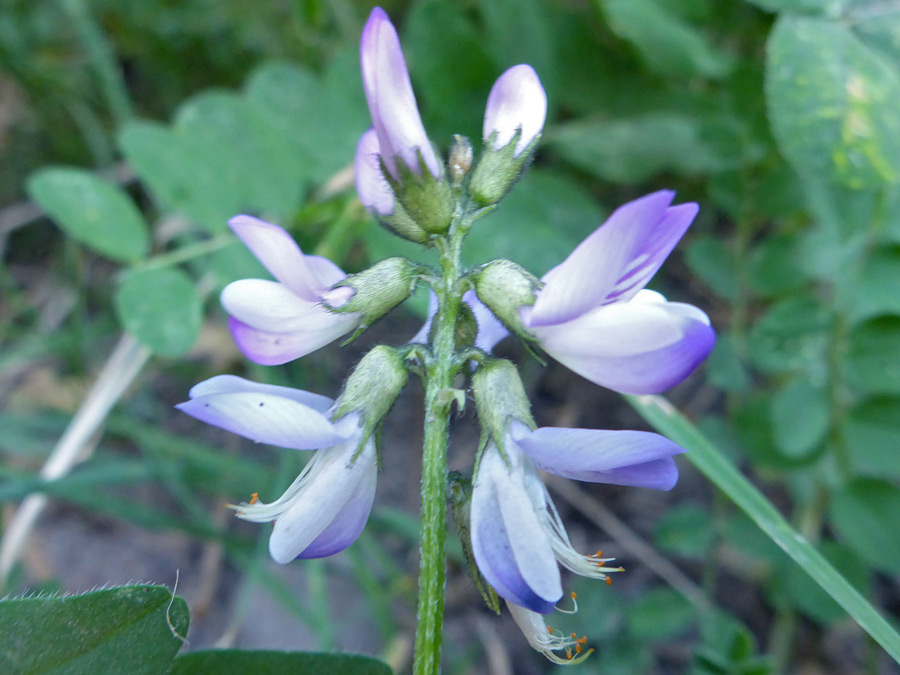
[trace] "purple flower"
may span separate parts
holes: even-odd
[[[435,179],[440,178],[442,172],[440,163],[433,150],[423,127],[397,33],[383,9],[376,7],[371,13],[362,34],[360,52],[363,84],[381,157],[388,171],[395,180],[400,178],[397,162],[398,158],[413,174],[422,175],[419,156]]]
[[[658,393],[680,382],[706,358],[713,347],[715,336],[707,316],[693,305],[667,302],[659,293],[643,289],[690,225],[698,210],[697,205],[690,203],[671,207],[674,192],[659,191],[629,203],[616,210],[605,223],[577,247],[567,259],[542,277],[544,284],[533,306],[522,307],[520,313],[525,326],[549,355],[592,382],[623,393],[640,394]]]
[[[378,216],[385,216],[394,213],[395,199],[394,193],[384,176],[379,162],[380,148],[377,135],[374,129],[369,129],[361,138],[358,144],[354,163],[356,188],[360,200],[364,207]]]
[[[684,450],[662,436],[648,432],[553,428],[540,428],[532,432],[523,422],[513,419],[503,441],[503,454],[493,441],[488,444],[481,458],[474,483],[471,512],[472,544],[478,569],[500,596],[510,602],[540,614],[549,614],[563,595],[558,563],[583,576],[604,579],[608,573],[621,569],[603,566],[609,559],[583,555],[574,550],[554,505],[537,472],[537,468],[565,477],[592,482],[645,487],[668,490],[676,484],[678,473],[672,456]]]
[[[492,88],[488,98],[484,120],[483,135],[485,142],[489,142],[494,151],[507,146],[512,140],[517,131],[522,130],[516,146],[514,156],[521,154],[541,132],[546,118],[547,108],[546,94],[534,69],[530,66],[522,64],[510,68],[498,78]]]
[[[347,276],[333,262],[319,256],[305,255],[286,231],[277,226],[249,216],[236,216],[228,224],[277,280],[246,279],[233,282],[224,289],[221,296],[222,305],[231,315],[229,326],[239,348],[251,360],[264,365],[282,364],[312,352],[356,328],[361,321],[356,313],[333,313],[324,307],[323,300],[338,308],[352,298],[353,290],[346,287],[328,290]]]
[[[235,376],[221,375],[196,385],[190,392],[190,400],[175,407],[193,417],[255,441],[298,450],[319,450],[280,499],[268,504],[254,501],[235,506],[238,518],[254,522],[276,521],[269,543],[271,557],[281,565],[297,558],[315,558],[329,556],[345,549],[356,540],[366,523],[374,499],[377,469],[375,444],[370,437],[361,448],[362,432],[359,413],[349,414],[332,423],[328,414],[333,402],[327,397],[291,388],[254,383]]]

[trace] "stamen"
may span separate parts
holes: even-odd
[[[259,494],[258,492],[254,492],[251,496],[249,503],[251,506],[259,501]]]

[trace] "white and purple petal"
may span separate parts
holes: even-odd
[[[495,150],[504,147],[510,143],[517,130],[522,130],[513,155],[518,156],[534,139],[542,130],[546,118],[547,106],[546,94],[534,69],[530,66],[522,64],[513,67],[504,72],[493,85],[487,101],[483,127],[483,136],[486,143],[495,134],[492,146]]]
[[[365,525],[373,501],[377,465],[374,441],[367,442],[359,456],[353,461],[359,439],[358,432],[341,445],[319,451],[297,483],[290,488],[296,492],[290,498],[288,507],[277,517],[269,543],[270,554],[276,562],[284,564],[294,559],[322,557],[336,553],[353,543]]]
[[[435,178],[439,178],[441,174],[440,164],[433,150],[423,127],[397,33],[383,9],[376,7],[371,13],[361,36],[360,58],[364,89],[383,160],[388,170],[394,178],[400,178],[396,162],[398,157],[411,172],[421,175],[419,157],[420,153],[428,169]]]
[[[358,144],[354,163],[355,173],[355,184],[360,201],[366,209],[380,216],[390,215],[394,210],[395,197],[393,191],[383,174],[379,159],[380,151],[377,134],[374,129],[370,129],[361,138]]]
[[[570,321],[592,309],[608,303],[625,301],[636,295],[650,279],[686,231],[697,212],[696,203],[669,207],[675,193],[668,191],[659,191],[624,205],[618,209],[559,265],[542,277],[545,284],[538,296],[529,319],[533,326],[551,325]]]
[[[530,499],[523,482],[522,456],[508,455],[514,464],[512,471],[508,468],[495,445],[490,444],[483,454],[473,490],[471,518],[473,551],[479,570],[491,586],[506,600],[542,614],[550,613],[562,596],[562,587],[558,568],[551,544],[541,524],[541,519]]]
[[[715,335],[705,315],[698,309],[689,305],[656,301],[657,294],[640,296],[631,302],[624,302],[598,307],[568,322],[549,325],[529,326],[548,354],[561,363],[594,383],[623,393],[638,394],[659,393],[681,382],[709,355],[715,340]]]
[[[538,467],[548,472],[568,478],[582,481],[643,487],[665,490],[671,489],[677,482],[678,472],[672,456],[684,452],[683,448],[664,437],[654,433],[637,431],[615,431],[545,427],[532,431],[520,423],[511,426],[512,439],[534,462]]]
[[[341,321],[336,321],[318,326],[311,326],[309,330],[298,330],[288,333],[271,332],[255,328],[232,317],[228,321],[229,328],[240,351],[250,360],[263,365],[280,365],[304,356],[315,351],[352,330],[358,323],[358,319],[352,315],[332,315],[341,317]]]
[[[257,387],[248,387],[245,391],[235,388],[230,391],[224,391],[218,386],[209,387],[213,393],[201,393],[207,390],[201,384],[199,396],[195,386],[190,400],[175,406],[181,411],[201,421],[242,436],[254,441],[291,449],[310,450],[331,446],[344,441],[346,436],[338,430],[322,412],[302,402],[302,397],[282,395],[278,392]],[[317,407],[321,404],[314,400]]]
[[[274,277],[301,298],[310,302],[317,302],[320,290],[331,285],[322,286],[308,264],[307,259],[291,236],[282,227],[245,215],[240,215],[229,220],[229,226]]]
[[[257,383],[238,376],[230,375],[218,375],[197,384],[191,388],[189,395],[190,399],[217,394],[258,392],[290,399],[323,413],[327,411],[333,403],[333,398],[290,387]]]

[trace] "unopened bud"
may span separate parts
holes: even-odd
[[[444,234],[449,228],[454,211],[455,201],[450,184],[443,174],[437,179],[428,171],[424,169],[424,161],[420,158],[424,171],[420,174],[412,172],[403,164],[398,165],[399,178],[395,180],[388,176],[386,177],[392,188],[396,198],[411,220],[420,228],[430,234]]]
[[[475,288],[479,299],[512,331],[524,339],[533,339],[524,325],[519,314],[519,307],[534,305],[537,291],[541,288],[541,282],[529,272],[514,262],[504,259],[498,259],[486,264],[476,275]]]
[[[397,305],[409,297],[415,289],[422,266],[400,257],[384,259],[367,270],[347,277],[330,290],[325,297],[326,306],[330,311],[338,313],[356,313],[362,316],[360,326],[351,338],[352,340]],[[353,289],[352,297],[347,298],[348,291],[342,289]],[[335,304],[328,301],[332,298],[339,299]]]
[[[341,394],[335,406],[335,421],[350,412],[359,411],[363,419],[367,433],[363,435],[367,438],[372,429],[386,416],[407,381],[408,375],[404,360],[397,350],[380,344],[368,352],[362,359],[348,378]]]
[[[472,389],[482,430],[504,451],[504,439],[510,423],[514,419],[519,420],[533,429],[535,425],[530,412],[530,404],[515,365],[506,359],[486,359],[480,363],[472,378]]]
[[[470,170],[473,160],[473,152],[472,145],[466,137],[456,134],[454,138],[449,154],[449,170],[453,184],[457,186],[461,183]]]

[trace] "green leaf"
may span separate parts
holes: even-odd
[[[424,0],[413,4],[406,18],[401,40],[431,140],[441,146],[445,146],[455,132],[474,138],[480,138],[484,108],[492,82],[499,74],[488,55],[485,40],[479,33],[464,8],[458,3],[441,0]]]
[[[726,299],[735,299],[737,292],[737,281],[735,275],[736,266],[732,252],[720,238],[706,235],[695,237],[691,240],[685,251],[685,259],[692,272],[703,280],[711,290],[719,296]]]
[[[670,588],[657,588],[643,593],[627,612],[626,619],[629,632],[636,637],[648,640],[663,640],[689,631],[696,614],[694,607],[680,594]]]
[[[592,196],[561,175],[547,170],[532,169],[501,203],[496,210],[475,223],[466,241],[462,260],[466,265],[479,264],[495,258],[505,257],[518,263],[539,277],[564,260],[579,243],[602,223],[603,215]]]
[[[238,185],[223,175],[221,168],[227,157],[222,148],[211,147],[203,138],[173,130],[154,122],[132,121],[123,126],[119,136],[119,145],[124,155],[139,177],[164,208],[183,214],[212,234],[226,231],[228,219],[240,211],[240,190]]]
[[[33,175],[28,181],[27,190],[30,197],[53,218],[68,235],[104,255],[121,262],[135,262],[143,258],[149,250],[149,235],[143,218],[131,199],[119,188],[87,171],[71,168],[47,168]]]
[[[170,590],[162,586],[139,585],[114,588],[72,597],[40,597],[0,600],[0,673],[65,673],[70,674],[121,673],[155,675],[166,672],[173,658],[180,648],[187,633],[189,619],[187,604],[180,598],[175,598]]]
[[[745,513],[834,599],[843,607],[854,620],[896,660],[900,662],[900,635],[856,589],[799,533],[790,525],[766,497],[732,464],[683,416],[666,400],[659,396],[629,396],[625,398],[655,429],[688,450],[685,457]],[[900,538],[896,537],[896,523],[900,521],[900,505],[895,504],[881,513],[868,514],[875,517],[865,523],[869,531],[878,530],[874,545],[889,544],[892,551],[900,548]],[[896,487],[887,486],[892,495],[890,500],[900,502]]]
[[[862,391],[871,394],[900,394],[900,317],[882,317],[865,322],[853,330],[849,337],[849,351],[846,370],[848,381]]]
[[[769,298],[787,295],[799,290],[807,283],[808,277],[802,264],[802,254],[799,237],[795,235],[781,235],[767,238],[754,247],[750,257],[750,285],[754,292],[763,297]]]
[[[858,474],[885,478],[900,479],[900,464],[897,460],[900,446],[900,397],[885,397],[865,400],[851,410],[843,429],[850,456],[850,461],[854,471]]]
[[[833,494],[829,510],[830,520],[840,539],[871,566],[892,574],[900,574],[900,540],[897,536],[897,525],[900,521],[900,489],[895,485],[875,479],[856,479]]]
[[[830,410],[827,392],[824,386],[816,384],[804,376],[790,382],[776,393],[770,401],[770,413],[775,443],[784,454],[792,458],[803,458],[815,451],[828,432],[830,421]]]
[[[699,76],[715,79],[723,78],[730,69],[730,59],[728,55],[713,48],[699,30],[654,0],[597,0],[613,32],[632,44],[651,70],[668,77],[690,77]]]
[[[323,79],[298,66],[282,62],[265,63],[252,73],[245,86],[245,96],[259,114],[263,117],[292,156],[302,180],[321,184],[352,161],[359,138],[370,124],[363,94],[357,51],[340,52],[328,66]]]
[[[840,284],[838,290],[841,303],[847,313],[849,320],[854,323],[884,314],[900,315],[900,247],[892,246],[877,250],[861,265],[855,278],[848,279],[846,283]]]
[[[776,24],[768,42],[767,89],[770,118],[774,135],[782,151],[800,173],[827,178],[853,188],[875,187],[900,180],[900,118],[896,114],[896,103],[900,98],[900,77],[875,53],[842,24],[825,19],[782,16]]]
[[[552,108],[557,100],[556,60],[553,27],[561,17],[552,15],[553,9],[546,3],[536,0],[480,0],[479,9],[484,21],[484,42],[499,72],[519,63],[527,63],[535,69],[547,91],[548,105]]]
[[[289,216],[299,206],[306,172],[302,159],[274,128],[268,117],[247,100],[230,92],[208,91],[188,99],[179,109],[173,126],[177,135],[200,145],[207,164],[206,168],[220,183],[220,190],[233,189],[237,193],[228,201],[235,200],[239,211],[250,211],[276,214],[281,218]]]
[[[671,508],[657,523],[654,532],[654,540],[659,547],[667,552],[690,558],[700,559],[706,555],[713,542],[715,534],[711,517],[708,510],[691,504],[686,504]]]
[[[199,333],[202,320],[202,303],[190,278],[179,270],[171,268],[160,268],[133,272],[127,275],[117,291],[115,298],[116,311],[123,328],[156,353],[165,356],[176,356],[187,352],[193,345]]]
[[[667,170],[690,174],[720,171],[740,165],[744,158],[731,152],[723,153],[707,132],[713,127],[722,127],[712,122],[708,125],[695,115],[669,112],[657,112],[617,120],[583,119],[557,126],[547,131],[543,140],[544,144],[574,164],[605,180],[628,184],[638,183]]]
[[[810,374],[823,375],[825,366],[825,355],[833,318],[827,306],[812,298],[800,296],[786,299],[773,305],[756,323],[751,330],[749,342],[751,358],[759,368],[772,372],[802,370]]]
[[[819,14],[829,16],[834,16],[838,14],[843,7],[847,0],[746,0],[770,12],[781,12]]]
[[[371,657],[337,654],[267,651],[250,651],[226,649],[194,652],[182,655],[175,660],[169,675],[245,675],[249,673],[256,675],[282,675],[288,673],[295,675],[318,675],[325,672],[331,675],[393,675],[388,665]]]
[[[706,364],[706,372],[711,384],[725,391],[734,392],[746,391],[750,384],[750,379],[745,365],[736,347],[734,337],[731,333],[720,333],[717,337],[714,348]]]

